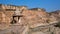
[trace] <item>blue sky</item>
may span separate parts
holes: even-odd
[[[0,4],[10,4],[20,6],[24,5],[29,7],[27,8],[45,8],[47,12],[55,11],[56,10],[60,10],[60,0],[0,0]]]

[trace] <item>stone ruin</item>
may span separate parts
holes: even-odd
[[[60,22],[60,11],[51,12],[49,13],[44,10],[46,9],[39,8],[35,8],[29,9],[25,6],[21,6],[9,5],[4,5],[0,4],[0,34],[60,34],[60,28],[55,26],[58,25],[56,24]]]

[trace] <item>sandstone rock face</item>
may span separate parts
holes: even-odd
[[[48,13],[42,10],[38,10],[36,9],[36,10],[26,10],[22,12],[22,14],[24,16],[24,19],[26,19],[26,23],[28,23],[29,25],[32,25],[33,27],[35,27],[40,24],[43,23],[44,24],[44,23],[47,23],[46,21],[48,20]],[[22,20],[22,21],[24,21]],[[33,25],[34,25],[34,26]],[[36,25],[36,26],[35,26]]]
[[[9,25],[10,18],[9,18],[2,12],[0,12],[0,18],[1,16],[0,21],[0,29],[4,29],[8,27]]]
[[[59,10],[49,13],[57,19],[55,20],[59,20],[60,18],[60,10]]]
[[[12,18],[14,12],[5,11],[7,12],[3,11],[0,11],[0,29],[4,29],[8,28]]]
[[[39,8],[36,9],[34,8],[35,9],[25,10],[22,12],[23,17],[20,19],[22,19],[21,22],[23,22],[24,25],[24,23],[29,24],[30,27],[32,28],[44,25],[56,23],[58,22],[58,19],[57,18],[59,17],[55,16],[59,14],[54,15],[56,14],[52,13],[52,14],[46,12],[43,10],[42,9],[38,10]]]
[[[54,22],[55,23],[59,22],[60,20],[60,11],[56,12],[47,13],[49,12],[47,12],[43,9],[39,8],[27,9],[26,7],[22,6],[17,6],[7,5],[4,5],[0,6],[0,8],[1,6],[3,10],[1,11],[0,12],[0,33],[5,34],[59,34],[60,30],[60,28],[54,26]],[[11,21],[14,21],[12,20],[18,21],[14,24],[15,23],[11,24]],[[14,20],[13,18],[14,16]],[[55,22],[56,20],[57,22]],[[17,12],[17,10],[18,10],[18,11]],[[2,32],[2,30],[3,30],[3,31]]]

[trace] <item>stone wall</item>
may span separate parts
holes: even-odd
[[[60,28],[59,27],[56,27],[54,26],[56,23],[60,22],[60,17],[59,16],[60,15],[60,12],[58,12],[58,14],[55,14],[55,12],[51,12],[51,13],[46,12],[44,9],[41,9],[41,8],[33,8],[33,9],[28,9],[25,6],[14,6],[14,5],[0,5],[0,6],[2,10],[0,10],[0,34],[60,34]],[[14,22],[14,20],[17,21],[16,23]],[[10,23],[12,22],[13,24]],[[13,19],[13,17],[15,18]],[[59,17],[59,20],[58,17]],[[57,22],[54,22],[57,21]],[[19,18],[18,18],[19,17]],[[14,22],[14,23],[13,22]],[[15,23],[15,24],[14,23]],[[18,24],[17,24],[18,23]],[[51,25],[52,24],[52,25]]]
[[[27,9],[26,6],[21,6],[9,5],[0,4],[0,7],[4,10],[9,10],[7,9],[15,10],[19,9],[17,10],[26,9]]]

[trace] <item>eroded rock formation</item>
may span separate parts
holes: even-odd
[[[41,8],[33,8],[33,9],[29,9],[26,6],[0,5],[1,8],[0,8],[0,26],[1,28],[0,29],[4,30],[4,29],[8,29],[10,27],[11,30],[15,32],[15,31],[17,32],[16,30],[19,30],[20,29],[19,33],[20,32],[20,34],[25,34],[27,32],[35,28],[40,27],[40,26],[42,27],[42,26],[46,26],[46,27],[48,26],[51,25],[51,24],[54,25],[54,23],[58,23],[60,21],[60,11],[51,12],[49,13],[45,11],[45,9],[41,9]],[[15,25],[19,25],[19,26],[14,26],[14,23],[15,23]],[[16,29],[14,30],[14,29]],[[15,22],[16,22],[16,23]],[[11,26],[12,25],[12,26]],[[12,27],[13,27],[13,28]],[[15,28],[16,27],[16,28]],[[31,29],[30,29],[31,28]],[[40,29],[40,28],[39,28]],[[34,34],[34,33],[33,33]]]

